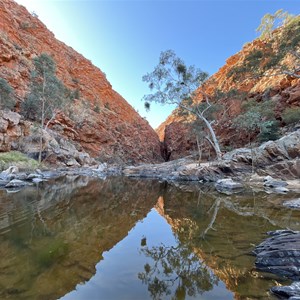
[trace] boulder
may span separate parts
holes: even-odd
[[[275,188],[280,187],[284,187],[288,185],[288,183],[286,181],[278,180],[273,179],[271,176],[266,176],[264,179],[264,186],[266,187]]]
[[[300,300],[300,283],[298,280],[297,282],[293,282],[290,286],[276,286],[271,288],[271,292],[282,299],[296,300]]]
[[[294,209],[300,209],[300,198],[296,198],[298,199],[294,199],[286,201],[283,204],[283,206]]]
[[[281,277],[285,277],[292,280],[296,281],[300,280],[300,231],[280,230],[269,233],[270,237],[257,246],[255,248],[253,252],[256,256],[255,264],[257,269],[265,272],[269,272],[277,275]]]
[[[11,180],[8,184],[5,185],[6,188],[12,188],[26,186],[27,184],[27,183],[21,180],[17,179],[15,179]]]
[[[16,175],[19,171],[18,167],[14,166],[10,166],[9,168],[5,170],[0,173],[0,178],[5,180],[12,179],[13,179],[14,176],[15,178],[15,173]]]
[[[15,112],[9,111],[2,111],[1,117],[5,120],[7,120],[8,121],[10,126],[14,126],[19,125],[21,117],[21,115]]]
[[[215,184],[216,189],[220,192],[235,191],[240,190],[244,187],[243,186],[241,183],[233,181],[232,178],[227,178],[223,179],[219,179]]]
[[[71,158],[64,163],[69,167],[80,167],[80,164],[73,158]]]

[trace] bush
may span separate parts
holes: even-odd
[[[0,108],[3,109],[7,108],[8,109],[12,109],[14,106],[16,102],[14,97],[14,93],[12,88],[6,80],[2,78],[0,78]]]
[[[262,122],[261,126],[261,130],[258,136],[258,140],[261,142],[269,141],[271,140],[275,140],[279,138],[279,122],[274,120],[275,121],[268,121]]]
[[[289,124],[295,123],[300,121],[300,107],[296,107],[298,108],[287,108],[283,113],[282,118],[284,122],[288,125]]]
[[[98,104],[94,107],[94,112],[99,113],[100,113],[100,108]]]
[[[12,151],[8,152],[0,153],[0,169],[3,170],[7,169],[8,167],[13,165],[18,167],[19,169],[24,170],[32,170],[38,168],[39,166],[38,162],[17,151]]]

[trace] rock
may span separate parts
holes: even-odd
[[[255,262],[256,268],[262,271],[269,272],[273,273],[279,276],[298,281],[300,280],[300,231],[295,231],[285,230],[272,233],[270,237],[257,246],[255,248],[253,252],[256,256],[256,260]]]
[[[9,111],[3,111],[2,113],[2,117],[3,119],[8,121],[10,125],[11,126],[15,126],[19,124],[20,123],[21,115],[15,112]]]
[[[30,173],[32,174],[27,175],[26,179],[28,180],[32,180],[38,178],[42,178],[42,174],[34,173]]]
[[[276,193],[280,193],[284,194],[289,192],[289,189],[288,189],[284,187],[278,186],[280,187],[276,187],[273,189]]]
[[[242,187],[243,189],[243,185],[241,183],[233,181],[232,178],[227,178],[225,179],[221,179],[217,180],[216,184],[215,185],[216,189],[220,192],[234,191],[241,190]]]
[[[101,165],[100,163],[97,169],[92,169],[95,170],[97,172],[102,172],[106,171],[108,166],[107,163],[102,163]]]
[[[9,168],[5,170],[0,173],[0,178],[5,180],[6,179],[12,179],[16,176],[14,175],[19,172],[19,171],[18,167],[14,166],[10,166]]]
[[[2,118],[0,118],[0,133],[6,133],[8,126],[9,122],[8,124],[8,121],[7,121]]]
[[[283,205],[283,206],[288,207],[294,209],[300,209],[300,198],[296,198],[298,199],[289,200],[284,202]]]
[[[6,186],[9,182],[11,180],[6,180],[0,179],[0,187],[2,187]]]
[[[162,161],[160,154],[160,142],[156,133],[146,120],[140,116],[132,106],[128,104],[124,98],[113,89],[105,74],[97,67],[72,48],[59,41],[55,37],[38,18],[34,17],[22,6],[11,0],[2,0],[0,12],[0,27],[3,33],[0,37],[0,77],[6,79],[13,88],[17,98],[24,99],[29,89],[30,74],[32,67],[32,59],[43,52],[54,58],[57,66],[57,76],[73,92],[80,91],[80,98],[88,100],[86,105],[76,98],[69,108],[72,115],[72,120],[62,113],[58,114],[50,125],[48,129],[53,131],[75,146],[77,152],[73,157],[82,165],[88,164],[88,156],[78,159],[78,152],[86,153],[94,157],[100,157],[103,161],[116,162],[120,160],[126,163],[130,158],[136,162],[153,162]],[[71,152],[56,140],[60,147],[53,141],[48,144],[46,140],[44,145],[47,152],[47,159],[53,153],[51,162],[60,164],[60,160],[55,158],[63,158],[62,165],[70,158],[65,152]],[[11,113],[7,117],[10,126],[23,128],[19,116]],[[27,22],[33,26],[28,30],[20,30],[20,24]],[[22,140],[29,136],[22,131]],[[36,152],[33,146],[28,145],[32,152]],[[10,144],[10,141],[5,141],[5,145]],[[19,146],[26,147],[26,142]],[[30,138],[34,139],[33,133]]]
[[[264,186],[267,187],[275,188],[280,187],[284,187],[288,185],[288,183],[284,181],[281,181],[273,179],[271,176],[266,176],[264,179]]]
[[[284,299],[295,300],[300,299],[300,283],[299,281],[295,281],[297,282],[293,282],[290,286],[276,286],[271,288],[272,293],[276,294],[275,295]]]
[[[27,183],[21,180],[15,179],[11,180],[8,184],[5,185],[6,188],[11,188],[25,186],[27,185]]]
[[[37,183],[44,181],[42,178],[41,178],[35,177],[37,178],[33,178],[32,181],[32,182]]]
[[[80,165],[74,158],[70,158],[72,159],[69,159],[66,163],[67,166],[72,167],[80,167]]]

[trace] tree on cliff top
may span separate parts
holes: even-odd
[[[154,71],[143,76],[143,81],[148,83],[149,88],[154,93],[143,96],[143,100],[146,108],[150,109],[150,102],[155,102],[163,104],[176,104],[183,110],[193,114],[201,121],[204,123],[209,132],[209,136],[206,137],[214,148],[218,160],[221,159],[221,152],[218,140],[212,126],[214,122],[209,120],[209,114],[213,106],[210,102],[208,96],[200,86],[204,84],[205,80],[208,78],[208,74],[192,66],[186,66],[182,59],[181,59],[171,50],[166,50],[168,51],[161,52],[158,65],[154,69]],[[201,94],[204,101],[200,102],[195,101],[197,93]]]
[[[278,26],[284,25],[290,21],[293,17],[294,16],[290,14],[282,9],[279,9],[273,14],[268,13],[263,16],[260,24],[256,30],[256,31],[260,33],[260,38],[264,39],[265,38],[270,38],[270,40],[273,36],[272,33],[274,29]]]
[[[40,141],[39,162],[41,162],[41,158],[43,137],[43,129],[47,129],[49,124],[55,117],[57,113],[65,108],[70,99],[70,94],[68,89],[64,85],[56,76],[56,66],[54,60],[47,54],[44,53],[33,59],[34,69],[31,75],[31,89],[25,100],[22,104],[21,109],[26,118],[38,121],[40,122],[40,127],[41,131],[40,136]]]

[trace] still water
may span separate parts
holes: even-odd
[[[190,185],[173,185],[146,180],[134,180],[126,178],[113,178],[105,180],[68,176],[63,178],[28,187],[16,193],[0,192],[0,299],[58,299],[67,300],[170,299],[274,299],[269,293],[269,287],[285,282],[273,275],[258,272],[254,267],[254,258],[251,254],[251,250],[266,237],[265,233],[271,230],[287,228],[300,230],[300,211],[283,208],[282,201],[294,199],[297,195],[269,195],[265,193],[251,191],[231,196],[217,194],[210,186]]]

